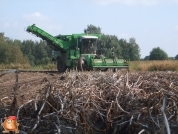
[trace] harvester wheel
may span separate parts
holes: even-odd
[[[58,72],[61,72],[59,73],[65,72],[67,68],[65,64],[61,58],[59,57],[57,61],[57,66]]]

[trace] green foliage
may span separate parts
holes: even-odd
[[[138,60],[140,60],[140,50],[138,44],[137,44],[135,39],[134,38],[130,38],[129,43],[129,57],[131,61]]]
[[[52,59],[51,53],[52,55],[51,50],[46,44],[44,41],[40,40],[40,42],[35,42],[31,40],[27,40],[22,42],[21,49],[25,57],[32,66],[39,65],[43,64],[44,65],[51,63],[51,57]]]
[[[9,58],[11,54],[10,53],[10,49],[7,45],[3,44],[0,44],[0,63],[9,63]]]
[[[174,60],[176,58],[172,57],[168,57],[168,60]]]
[[[142,60],[149,60],[149,56],[144,56],[146,57]]]
[[[163,50],[158,47],[157,48],[153,48],[151,52],[150,53],[150,57],[149,55],[150,58],[148,59],[153,60],[167,60],[168,58],[168,57],[167,53],[163,51]]]
[[[89,24],[85,30],[84,28],[84,33],[95,34],[100,34],[101,32],[101,28],[99,27],[93,26],[95,25],[90,24],[90,26]]]
[[[106,57],[112,58],[112,53],[111,48],[113,48],[114,53],[117,58],[123,58],[125,59],[134,61],[135,60],[140,60],[140,50],[138,44],[137,44],[135,39],[134,38],[130,38],[129,42],[125,41],[127,40],[121,39],[120,40],[114,35],[104,35],[103,33],[102,37],[101,42],[103,42],[103,51]]]
[[[27,63],[24,57],[23,58],[23,54],[22,51],[21,51],[19,46],[17,45],[12,45],[10,48],[10,54],[11,54],[9,58],[9,62],[11,63],[15,63],[26,64]]]
[[[33,66],[38,65],[46,65],[50,63],[51,63],[51,49],[47,46],[45,42],[41,40],[40,42],[35,42],[31,40],[25,40],[22,42],[19,40],[12,40],[4,36],[4,33],[0,33],[0,64],[9,64],[13,63],[18,64],[16,63],[22,64],[26,64],[28,63]]]
[[[23,56],[23,55],[22,51],[21,51],[19,46],[21,42],[18,40],[14,40],[14,41],[4,36],[4,33],[0,33],[0,45],[1,43],[0,48],[0,63],[7,64],[13,63],[17,64],[18,63],[22,64],[26,64],[27,62]]]
[[[135,39],[134,38],[130,38],[128,43],[126,40],[122,39],[119,40],[119,44],[121,45],[122,49],[122,56],[123,58],[128,60],[129,59],[132,61],[136,60],[140,60],[140,52],[139,45],[137,44]]]
[[[26,59],[30,64],[30,65],[34,66],[32,65],[35,65],[35,42],[34,42],[31,40],[25,40],[27,41],[23,41],[21,47],[21,51],[23,52],[24,56]]]
[[[103,33],[101,41],[103,44],[103,54],[107,57],[113,58],[111,57],[113,57],[112,52],[111,48],[112,49],[113,47],[113,51],[116,57],[121,58],[122,56],[122,49],[120,45],[119,44],[118,40],[116,36],[108,35],[104,35]]]
[[[113,58],[113,56],[115,56],[118,58],[123,58],[129,60],[140,60],[140,51],[139,47],[134,38],[130,38],[129,42],[125,41],[127,40],[121,39],[120,40],[114,35],[107,35],[103,34],[102,37],[101,41],[102,55],[103,53],[106,57]],[[101,33],[101,28],[95,26],[91,24],[90,25],[89,24],[85,30],[84,28],[84,32],[87,33],[93,33],[98,34],[96,33]],[[114,55],[113,54],[114,52]]]
[[[175,57],[175,60],[178,60],[178,53]]]

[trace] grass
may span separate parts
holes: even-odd
[[[14,64],[10,63],[12,64],[0,64],[0,69],[20,69],[18,70],[22,69],[37,70],[57,70],[56,65],[54,64],[41,65],[37,66],[30,66],[30,64]]]
[[[178,71],[178,60],[165,60],[163,61],[131,61],[130,63],[129,70],[132,71]],[[33,67],[28,64],[0,64],[0,69],[24,69],[41,70],[57,70],[56,64],[51,64],[53,63],[45,65],[33,66]]]
[[[34,70],[51,70],[52,71],[57,70],[57,65],[55,64],[49,63],[51,64],[43,65],[35,66],[30,69]]]
[[[31,68],[30,64],[18,64],[20,63],[15,64],[11,63],[12,64],[0,64],[0,69],[30,69]]]
[[[163,60],[161,61],[131,61],[130,64],[129,70],[132,71],[178,71],[178,60]]]

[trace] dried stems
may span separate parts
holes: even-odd
[[[63,74],[61,79],[59,78],[52,82],[46,78],[41,82],[41,87],[35,96],[18,107],[17,112],[17,117],[20,124],[19,129],[27,133],[39,133],[46,132],[57,133],[94,133],[118,133],[122,134],[129,133],[157,133],[164,132],[164,128],[166,128],[166,133],[168,134],[176,132],[178,116],[177,117],[178,109],[177,110],[178,102],[178,87],[177,82],[178,78],[178,74],[172,72],[171,76],[167,76],[165,72],[147,73],[149,72],[129,73],[120,71],[116,73],[104,72],[67,72]],[[2,98],[0,103],[4,103]]]

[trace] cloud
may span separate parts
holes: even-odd
[[[34,12],[36,13],[28,14],[27,14],[22,17],[26,20],[37,20],[44,21],[49,19],[49,17],[45,16],[38,12]]]

